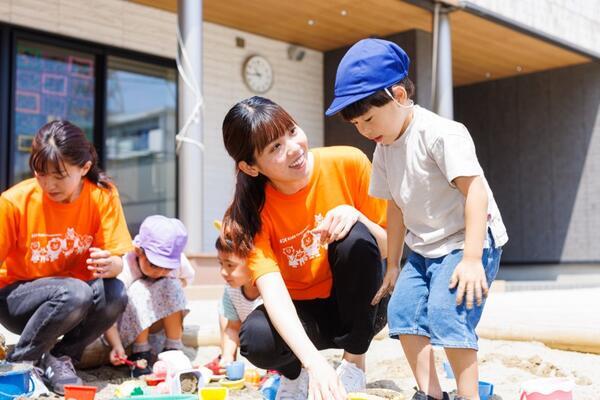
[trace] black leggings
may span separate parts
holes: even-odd
[[[329,245],[328,256],[333,278],[333,285],[330,297],[325,299],[301,300],[293,301],[300,320],[308,336],[317,349],[340,348],[353,354],[362,354],[367,351],[373,338],[384,326],[387,320],[387,304],[389,296],[384,298],[377,307],[369,304],[382,283],[384,271],[379,249],[375,239],[364,224],[356,223],[345,238]],[[240,333],[240,353],[257,367],[277,370],[288,378],[295,379],[301,372],[301,363],[278,333],[272,324],[264,306],[260,306],[249,315],[242,325]]]

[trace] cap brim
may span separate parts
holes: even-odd
[[[326,116],[331,116],[337,113],[353,103],[354,103],[375,93],[376,91],[364,93],[335,97],[333,101],[330,106],[325,113]]]
[[[144,252],[149,261],[154,265],[158,267],[169,269],[176,269],[180,267],[181,263],[180,257],[176,260],[156,254],[155,254],[145,249],[144,248]]]

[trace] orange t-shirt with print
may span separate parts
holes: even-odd
[[[15,282],[55,276],[70,277],[86,280],[93,279],[92,272],[87,269],[86,260],[89,256],[89,247],[95,247],[110,251],[114,255],[122,255],[132,249],[132,240],[128,231],[123,211],[116,188],[102,189],[85,178],[80,195],[73,203],[58,203],[51,200],[45,195],[34,177],[16,185],[0,195],[0,288]]]
[[[371,171],[371,163],[361,151],[353,147],[337,146],[313,149],[311,151],[314,156],[314,166],[309,184],[298,192],[291,195],[282,194],[267,183],[265,190],[266,198],[261,215],[262,226],[261,231],[254,239],[254,249],[248,259],[248,265],[254,281],[266,273],[280,271],[292,298],[296,300],[303,300],[329,297],[332,285],[332,275],[328,260],[326,245],[320,245],[320,236],[312,232],[330,210],[340,205],[351,205],[372,221],[385,227],[387,203],[383,200],[372,198],[368,194]]]

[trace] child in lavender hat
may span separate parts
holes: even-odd
[[[194,280],[194,271],[189,261],[183,253],[187,240],[187,232],[182,222],[177,219],[156,215],[144,219],[137,236],[133,239],[134,251],[123,256],[123,270],[118,277],[127,286],[128,304],[119,322],[105,333],[105,337],[112,349],[110,353],[110,362],[114,365],[122,365],[122,358],[126,358],[125,349],[131,344],[131,355],[127,358],[132,361],[146,360],[146,364],[150,366],[156,352],[182,349],[183,319],[188,312],[183,288]],[[163,335],[167,337],[160,349],[152,349],[150,342],[150,335]],[[152,373],[148,367],[134,369],[134,376]]]

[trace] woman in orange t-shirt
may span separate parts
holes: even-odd
[[[66,121],[53,121],[41,127],[34,138],[29,164],[35,177],[24,181],[12,187],[0,196],[0,323],[11,331],[20,335],[20,339],[8,357],[9,361],[30,361],[43,369],[45,382],[57,393],[64,394],[64,384],[81,384],[81,379],[76,375],[72,362],[78,360],[84,348],[110,327],[125,309],[127,298],[123,283],[115,278],[122,270],[122,260],[120,256],[130,250],[131,241],[117,191],[97,165],[97,153],[80,128]]]
[[[346,392],[365,390],[365,354],[374,335],[385,325],[390,286],[382,283],[384,271],[382,259],[386,255],[385,202],[372,198],[368,194],[371,166],[366,156],[355,148],[338,146],[308,150],[307,136],[286,111],[268,99],[253,96],[236,104],[227,114],[223,123],[224,145],[237,166],[235,196],[223,220],[222,237],[233,245],[236,255],[244,257],[265,304],[252,312],[243,323],[240,333],[241,353],[258,367],[278,370],[282,375],[277,399],[306,399],[310,392],[311,398],[345,399]],[[342,363],[335,371],[318,351],[326,348],[340,348],[344,350]]]

